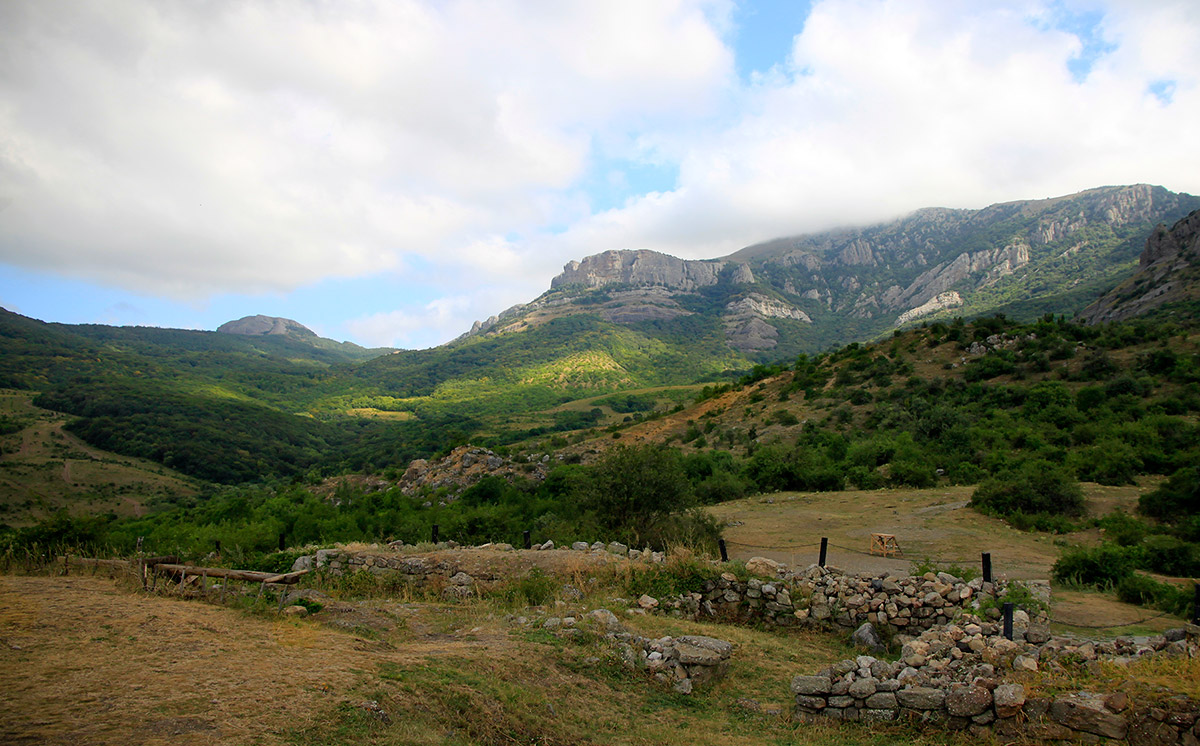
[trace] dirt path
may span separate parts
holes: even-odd
[[[104,577],[0,577],[0,733],[0,742],[7,744],[213,744],[283,744],[282,732],[307,725],[316,714],[342,701],[358,702],[349,691],[384,662],[403,663],[464,649],[508,644],[502,635],[476,634],[464,640],[450,634],[424,636],[404,630],[403,614],[396,614],[403,645],[334,631],[314,623],[261,618],[205,603],[128,592]]]

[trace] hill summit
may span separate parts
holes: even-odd
[[[255,315],[228,322],[218,327],[216,331],[220,333],[234,334],[248,336],[257,336],[278,335],[303,338],[313,338],[318,336],[315,332],[296,321],[286,318]]]

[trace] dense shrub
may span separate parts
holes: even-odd
[[[1187,542],[1175,537],[1166,535],[1149,536],[1142,544],[1142,560],[1139,567],[1171,576],[1188,577],[1200,577],[1200,546]]]
[[[1139,511],[1145,515],[1170,523],[1186,520],[1200,513],[1200,467],[1190,467],[1178,470],[1158,489],[1139,498]]]
[[[1136,549],[1121,547],[1114,544],[1105,543],[1093,548],[1078,547],[1067,551],[1057,560],[1052,569],[1052,577],[1059,582],[1100,587],[1111,587],[1132,573],[1137,563],[1138,553]]]
[[[1116,592],[1119,599],[1126,603],[1154,607],[1170,613],[1186,614],[1192,602],[1191,594],[1184,590],[1139,573],[1131,573],[1119,581],[1116,586]]]
[[[1084,507],[1082,490],[1072,477],[1058,466],[1043,460],[1032,460],[1001,476],[988,479],[979,486],[972,496],[971,505],[981,511],[1001,515],[1016,513],[1043,513],[1063,515],[1081,515]]]

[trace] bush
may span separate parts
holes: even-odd
[[[1083,514],[1084,504],[1082,490],[1072,477],[1059,467],[1047,461],[1039,459],[1025,462],[1020,467],[1001,476],[988,479],[977,488],[972,496],[971,505],[985,513],[1008,515],[1019,512],[1030,514],[1043,513],[1055,515],[1077,516]]]
[[[853,485],[859,489],[864,490],[870,490],[881,489],[885,484],[885,479],[876,469],[863,466],[851,466],[847,472],[847,480]]]
[[[1120,547],[1108,542],[1097,547],[1089,548],[1078,547],[1067,551],[1057,560],[1052,569],[1052,576],[1058,582],[1107,588],[1114,586],[1132,573],[1137,562],[1138,554],[1137,549]]]
[[[1071,533],[1079,528],[1072,521],[1061,515],[1050,514],[1044,512],[1028,514],[1019,511],[1008,515],[1006,519],[1011,526],[1021,531],[1036,531],[1059,534]]]
[[[1191,577],[1200,576],[1200,547],[1172,536],[1157,535],[1148,537],[1143,543],[1142,568],[1167,575],[1179,577]]]
[[[1178,470],[1158,489],[1139,498],[1139,511],[1146,515],[1168,523],[1180,522],[1200,513],[1200,467],[1190,467]]]
[[[1139,573],[1132,573],[1121,580],[1116,587],[1117,596],[1122,602],[1144,606],[1151,606],[1167,612],[1182,615],[1187,613],[1191,604],[1191,594],[1184,590]]]

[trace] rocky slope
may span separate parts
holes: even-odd
[[[1137,273],[1081,312],[1080,318],[1089,324],[1123,320],[1152,311],[1168,303],[1200,299],[1200,210],[1196,210],[1178,221],[1169,229],[1163,224],[1158,225],[1148,238],[1140,258]]]
[[[999,204],[978,210],[928,208],[888,223],[771,240],[714,260],[684,260],[651,251],[608,251],[569,263],[542,296],[477,324],[463,338],[517,332],[566,316],[584,313],[656,335],[681,337],[702,327],[721,331],[728,348],[753,360],[775,359],[879,335],[898,326],[950,315],[973,316],[1001,311],[1030,318],[1049,312],[1073,314],[1132,270],[1141,244],[1156,223],[1171,222],[1200,207],[1200,198],[1148,185],[1100,187],[1064,197]]]

